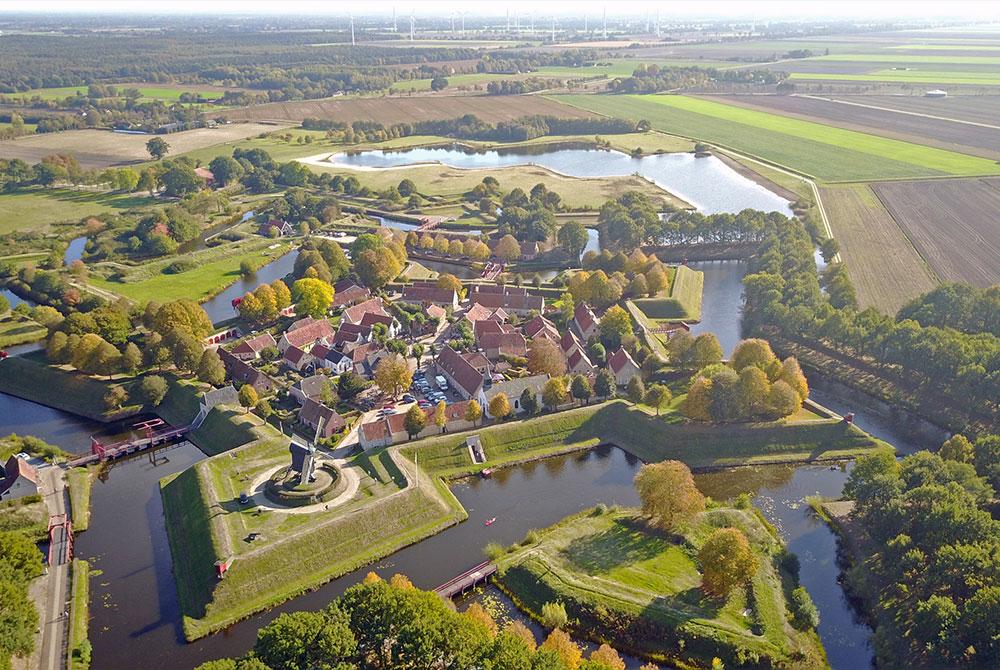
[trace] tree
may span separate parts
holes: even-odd
[[[675,531],[705,509],[706,501],[694,482],[690,469],[683,463],[671,460],[653,464],[643,465],[635,478],[635,486],[642,504],[642,510],[652,521],[656,525],[668,531]]]
[[[494,252],[498,259],[505,263],[508,263],[521,257],[522,252],[519,244],[515,238],[511,235],[507,234],[499,240],[494,250]]]
[[[128,400],[128,393],[121,385],[115,385],[109,389],[103,398],[105,406],[108,410],[120,409]]]
[[[196,302],[186,299],[182,299],[164,304],[159,308],[153,321],[153,329],[164,336],[173,331],[182,331],[200,339],[212,333],[214,327],[210,319],[202,307]]]
[[[553,377],[546,382],[543,388],[542,397],[543,403],[549,410],[554,410],[566,402],[568,392],[565,381],[562,377]]]
[[[411,439],[425,429],[427,422],[427,418],[425,413],[417,404],[413,404],[408,410],[404,418],[404,427]]]
[[[801,396],[790,386],[784,380],[778,380],[772,386],[768,395],[767,404],[769,416],[774,419],[790,416],[796,412],[801,408],[802,402]]]
[[[637,404],[643,401],[646,393],[645,386],[641,378],[637,375],[630,379],[626,387],[626,393],[628,398],[633,404]]]
[[[10,655],[27,658],[34,649],[35,644],[34,635],[39,619],[37,610],[24,585],[11,580],[0,580],[0,627],[4,632],[3,639],[0,643],[0,662],[10,668]],[[26,537],[19,533],[2,533],[0,537],[0,542]],[[41,555],[35,547],[30,546],[37,556]],[[40,559],[34,559],[40,563]]]
[[[217,184],[221,186],[225,186],[239,179],[244,175],[244,168],[239,162],[228,156],[216,156],[209,164],[209,169],[212,173]]]
[[[593,395],[593,390],[589,381],[585,376],[578,374],[572,378],[570,388],[571,396],[580,401],[581,405]]]
[[[499,392],[489,402],[488,407],[490,415],[495,418],[501,420],[510,415],[512,411],[511,406],[506,394]]]
[[[259,401],[259,396],[255,388],[250,384],[244,384],[239,391],[238,396],[240,404],[244,407],[246,412],[249,412],[250,408],[255,407]]]
[[[578,259],[589,241],[588,233],[585,227],[577,221],[571,221],[562,225],[557,232],[557,239],[559,243],[569,256],[574,259]]]
[[[626,664],[621,658],[617,651],[605,643],[592,652],[588,660],[593,663],[599,664],[602,669],[611,670],[626,670]]]
[[[536,338],[531,344],[527,352],[528,370],[535,374],[547,374],[551,377],[557,377],[566,373],[566,362],[558,345],[547,338]]]
[[[379,363],[375,371],[374,380],[377,386],[387,395],[393,398],[397,397],[402,391],[410,386],[412,382],[412,371],[404,358],[397,354],[383,358]]]
[[[710,408],[712,400],[713,388],[711,379],[699,376],[692,383],[681,407],[682,411],[688,418],[703,421],[711,421],[712,419]]]
[[[126,374],[131,375],[135,375],[142,363],[143,358],[142,353],[134,343],[130,342],[125,346],[121,359],[121,371]]]
[[[447,273],[443,273],[438,276],[436,283],[436,287],[453,290],[459,295],[460,299],[463,295],[464,287],[460,279],[459,279],[454,275]]]
[[[768,400],[770,393],[770,383],[765,372],[754,366],[749,366],[740,371],[737,387],[738,400],[737,404],[743,411],[742,418],[751,420],[766,417],[768,413]]]
[[[616,350],[621,346],[622,338],[633,332],[632,321],[627,311],[618,305],[612,305],[600,319],[599,326],[600,337],[607,350]]]
[[[539,406],[539,402],[537,394],[531,388],[527,388],[522,391],[519,400],[520,408],[528,417],[538,412]]]
[[[351,369],[339,375],[337,389],[337,394],[342,398],[346,400],[352,399],[367,387],[367,383],[361,376],[356,374]]]
[[[190,166],[181,163],[177,163],[160,176],[160,181],[163,185],[165,194],[174,197],[179,197],[196,192],[202,188],[203,182]]]
[[[733,352],[732,359],[733,368],[738,372],[749,365],[753,365],[766,371],[770,365],[776,358],[768,342],[762,339],[747,339],[739,342]]]
[[[397,189],[401,196],[408,197],[416,193],[416,186],[412,180],[408,179],[402,179],[398,185]]]
[[[597,395],[605,399],[615,394],[616,384],[616,380],[614,374],[606,368],[598,371],[595,381],[594,390]]]
[[[465,420],[471,422],[474,426],[478,422],[482,415],[482,410],[479,404],[476,400],[472,399],[468,401],[464,417]]]
[[[644,400],[645,404],[656,409],[657,416],[659,415],[661,408],[669,403],[672,398],[672,394],[667,386],[660,384],[651,384],[647,389],[644,396]]]
[[[547,602],[542,605],[540,616],[542,625],[550,629],[556,629],[564,627],[568,622],[568,616],[564,604],[560,602]]]
[[[444,400],[442,400],[436,405],[433,419],[435,424],[441,432],[444,432],[447,424],[446,404]]]
[[[781,370],[777,378],[787,383],[791,388],[797,392],[802,401],[807,400],[809,393],[809,389],[807,381],[795,357],[788,357],[781,364]]]
[[[176,367],[180,370],[192,372],[196,371],[203,354],[204,348],[201,342],[197,339],[189,334],[180,332],[170,333],[168,340],[171,346],[173,361]]]
[[[395,253],[385,246],[379,248],[365,251],[359,256],[351,256],[356,259],[355,270],[363,284],[373,289],[378,290],[397,277],[404,267]]]
[[[213,349],[205,349],[201,356],[197,369],[197,376],[199,380],[217,387],[221,386],[225,382],[226,372],[225,367],[217,351]]]
[[[153,137],[145,144],[148,152],[154,160],[160,160],[168,153],[170,146],[163,138],[157,137]]]
[[[570,637],[567,633],[558,628],[553,630],[542,644],[540,649],[553,651],[558,655],[567,670],[578,670],[582,657],[582,652],[579,647]]]
[[[320,279],[306,278],[297,280],[293,285],[291,294],[296,306],[296,315],[301,316],[310,316],[316,319],[324,318],[332,303],[334,295],[334,288],[328,283]]]
[[[448,87],[449,83],[447,78],[441,76],[437,76],[432,78],[430,86],[433,91],[439,91],[443,90]]]
[[[67,334],[61,331],[55,331],[50,337],[46,345],[46,356],[48,361],[53,364],[59,364],[67,361],[67,354],[72,353],[67,348],[68,338]]]
[[[281,614],[272,622],[258,631],[258,637],[253,649],[255,656],[268,668],[291,670],[308,670],[312,669],[345,670],[349,667],[347,662],[356,652],[357,640],[350,626],[350,617],[335,603],[320,612],[303,611]]]
[[[424,355],[425,349],[424,345],[418,342],[411,345],[410,350],[411,354],[414,358],[418,368],[419,368],[422,357]]]
[[[972,443],[963,435],[957,434],[951,437],[943,443],[938,453],[944,459],[964,463],[971,463],[974,458],[974,451]]]
[[[758,561],[745,534],[737,528],[721,528],[716,530],[699,550],[698,559],[702,572],[702,589],[709,595],[720,597],[727,596],[734,588],[747,582],[757,570]]]
[[[714,333],[703,333],[692,339],[690,347],[682,358],[690,366],[699,368],[720,362],[723,356],[723,351],[718,339]]]
[[[144,403],[152,407],[158,406],[165,396],[168,390],[168,385],[166,380],[162,377],[155,375],[150,375],[143,378],[139,386],[139,393]]]

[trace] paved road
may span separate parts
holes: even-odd
[[[39,669],[44,670],[58,670],[65,667],[65,644],[68,620],[64,613],[67,609],[70,565],[67,538],[57,531],[52,548],[53,564],[49,566],[44,601],[39,609],[42,639]],[[67,514],[68,506],[63,481],[63,470],[56,466],[50,466],[40,469],[42,490],[50,515]]]

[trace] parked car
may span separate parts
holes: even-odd
[[[411,394],[407,393],[402,396],[402,401],[405,402],[411,403],[416,401],[416,397]]]

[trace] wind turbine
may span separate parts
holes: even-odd
[[[393,31],[394,32],[398,32],[396,9],[394,5],[392,8]]]
[[[603,11],[603,39],[607,41],[607,17],[606,6],[604,6]]]
[[[410,23],[410,42],[414,41],[415,23],[414,13],[411,8]]]
[[[350,16],[350,26],[352,46],[356,46],[353,13],[348,16]]]

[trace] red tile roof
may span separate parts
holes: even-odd
[[[585,333],[593,327],[597,322],[596,316],[586,303],[580,303],[575,307],[574,314],[574,319],[581,333]]]
[[[609,366],[616,374],[622,370],[625,365],[631,363],[635,368],[639,367],[624,348],[619,348],[618,350],[609,355],[607,360]]]
[[[257,354],[262,350],[270,346],[276,346],[276,342],[273,337],[268,331],[252,338],[243,341],[237,344],[232,350],[235,353],[244,353]]]
[[[372,313],[383,315],[388,315],[384,308],[381,298],[375,297],[348,308],[343,311],[342,319],[348,322],[355,323],[360,323],[365,314]]]
[[[445,346],[438,355],[435,363],[450,376],[454,383],[462,388],[469,396],[474,397],[483,383],[483,373],[476,369],[476,367],[465,358],[449,346]]]
[[[334,330],[329,321],[324,319],[314,321],[290,331],[286,331],[284,337],[290,345],[300,348],[311,345],[318,340],[328,340],[334,336]]]

